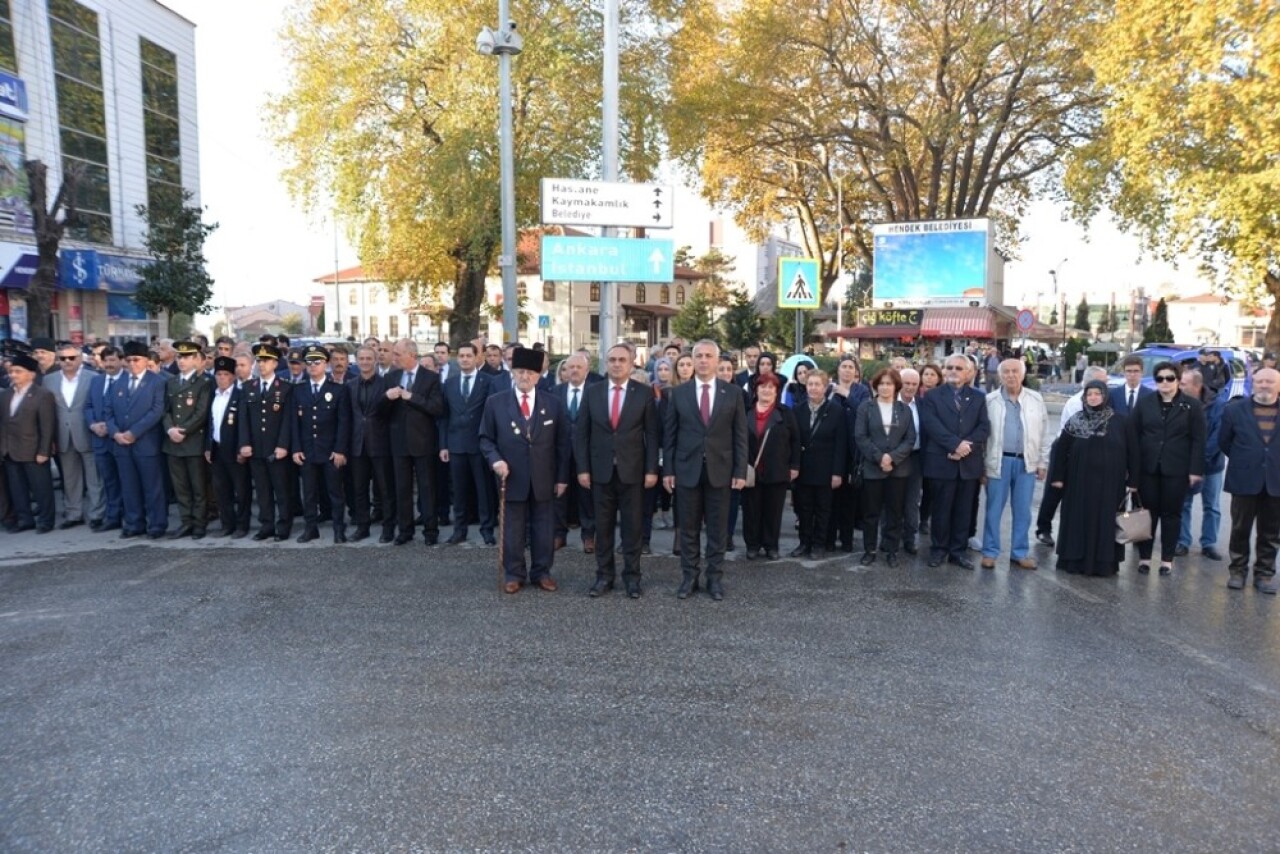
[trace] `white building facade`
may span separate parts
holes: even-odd
[[[153,207],[185,190],[193,194],[189,204],[199,205],[194,24],[154,0],[0,0],[0,338],[47,335],[76,342],[94,337],[119,341],[164,333],[164,320],[141,311],[132,297],[140,277],[137,270],[147,262],[143,241],[145,222],[136,212],[137,205]],[[83,172],[77,199],[80,212],[60,244],[60,274],[51,330],[28,330],[23,293],[34,271],[36,253],[23,160],[41,160],[49,167],[48,197],[54,199],[69,166]]]

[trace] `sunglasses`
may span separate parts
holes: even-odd
[[[80,358],[80,355],[70,355],[68,356],[58,356],[57,360],[66,362],[73,361]]]
[[[1177,377],[1173,375],[1160,375],[1155,377],[1155,382],[1175,382],[1177,379]]]

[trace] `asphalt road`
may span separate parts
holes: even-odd
[[[1167,580],[1125,568],[1116,580],[1057,575],[1044,548],[1039,571],[928,569],[922,561],[860,569],[846,555],[819,563],[732,564],[726,601],[674,599],[679,569],[666,532],[657,532],[643,600],[586,598],[594,560],[572,546],[557,556],[561,592],[497,593],[496,550],[470,547],[286,546],[109,543],[79,530],[0,538],[0,697],[0,849],[7,851],[611,851],[1276,850],[1280,756],[1280,602],[1252,591],[1227,591],[1225,566],[1192,555]]]

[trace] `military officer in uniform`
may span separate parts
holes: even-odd
[[[212,387],[212,383],[203,370],[203,355],[200,347],[192,341],[177,341],[173,346],[177,353],[178,375],[168,379],[165,413],[162,423],[165,436],[163,446],[181,518],[179,528],[168,535],[174,539],[190,536],[194,539],[202,539],[206,532],[208,501],[207,495],[208,469],[203,455]]]
[[[301,468],[303,492],[303,514],[306,528],[296,541],[303,543],[317,539],[321,509],[320,490],[322,482],[327,492],[332,514],[334,543],[345,543],[345,508],[341,470],[345,466],[350,440],[351,417],[347,400],[348,388],[326,376],[330,356],[322,347],[312,346],[303,353],[308,378],[294,387],[294,407],[296,414],[293,435],[293,462]]]
[[[241,390],[243,410],[238,430],[240,455],[250,461],[250,470],[258,505],[260,527],[253,539],[260,541],[273,537],[278,542],[286,540],[290,535],[292,519],[289,503],[288,478],[294,473],[288,470],[292,465],[288,458],[292,440],[294,386],[283,381],[276,373],[280,358],[280,350],[270,343],[260,343],[252,349],[259,367],[259,378],[245,382]]]
[[[248,461],[241,456],[238,434],[242,392],[236,385],[236,359],[220,355],[214,362],[215,387],[210,402],[208,425],[205,434],[205,459],[211,465],[213,490],[222,527],[219,536],[240,539],[247,535],[251,516],[250,495],[250,479]]]
[[[504,589],[509,594],[518,592],[526,581],[550,592],[558,588],[550,573],[554,557],[554,499],[565,493],[569,477],[572,442],[567,412],[553,393],[536,390],[543,362],[542,353],[517,346],[512,353],[512,376],[514,389],[497,392],[487,399],[480,429],[480,449],[495,474],[505,482],[505,508],[502,534]],[[531,564],[526,572],[525,547],[530,534]]]

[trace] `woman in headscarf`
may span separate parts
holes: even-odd
[[[673,527],[670,515],[672,496],[659,484],[646,490],[644,546],[648,547],[652,528],[655,527],[654,514],[659,515],[655,526],[664,530]],[[653,386],[655,393],[658,416],[658,427],[661,432],[666,401],[666,393],[673,385],[675,380],[674,361],[666,355],[656,360],[654,369],[655,379]],[[642,549],[642,553],[650,553]]]
[[[1072,416],[1064,426],[1053,455],[1049,482],[1063,490],[1060,530],[1057,546],[1057,568],[1066,572],[1097,576],[1115,575],[1124,556],[1124,547],[1116,542],[1116,514],[1136,480],[1139,455],[1136,439],[1126,427],[1126,418],[1110,407],[1107,384],[1100,380],[1092,380],[1084,387],[1081,411]]]
[[[793,368],[793,381],[787,385],[782,398],[782,403],[790,408],[802,406],[808,398],[806,379],[810,371],[816,370],[816,363],[806,358],[796,362]]]

